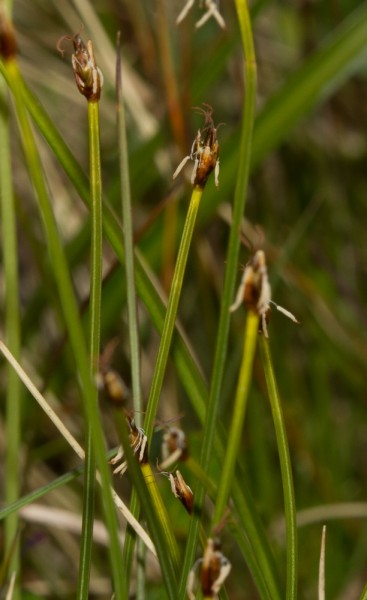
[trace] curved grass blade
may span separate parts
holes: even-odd
[[[263,336],[261,336],[260,347],[265,376],[273,418],[278,450],[282,479],[285,509],[286,529],[286,537],[287,541],[286,550],[287,555],[286,570],[286,600],[297,600],[298,562],[297,526],[294,488],[292,470],[289,449],[281,404],[271,358],[269,341]]]

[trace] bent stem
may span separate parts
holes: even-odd
[[[289,450],[284,419],[272,362],[269,341],[262,335],[260,343],[260,347],[262,360],[270,402],[274,424],[281,470],[285,510],[287,551],[286,572],[286,600],[295,600],[297,596],[297,583],[298,561],[296,510],[292,470]]]
[[[171,286],[159,349],[154,371],[144,424],[146,434],[149,443],[151,439],[160,395],[166,368],[175,323],[177,312],[187,260],[197,214],[203,192],[202,188],[195,186],[193,190],[183,232]]]
[[[213,520],[213,529],[218,525],[223,516],[231,489],[236,460],[239,448],[250,387],[253,363],[255,353],[259,324],[259,317],[257,313],[249,311],[247,315],[242,358],[236,392],[233,410],[232,419],[224,461],[218,488],[217,496]]]

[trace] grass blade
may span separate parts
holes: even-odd
[[[5,290],[5,322],[6,342],[13,355],[19,358],[21,342],[20,307],[19,302],[18,257],[15,210],[10,153],[10,145],[6,96],[6,85],[0,81],[0,101],[4,108],[0,112],[0,189],[2,248]],[[19,496],[21,476],[19,470],[20,440],[21,436],[20,425],[22,392],[19,380],[14,371],[9,365],[7,371],[6,402],[6,438],[7,442],[5,478],[4,482],[6,503],[13,503]],[[19,524],[17,515],[13,514],[7,518],[5,525],[5,555],[12,549],[9,565],[9,572],[15,572],[18,579],[20,574],[19,540],[18,533]],[[13,593],[14,600],[20,598],[16,581]]]
[[[287,600],[295,600],[297,596],[298,562],[297,529],[295,500],[292,471],[290,456],[282,410],[271,358],[269,341],[263,336],[261,336],[260,346],[264,371],[273,418],[277,442],[281,470],[285,508],[287,548],[286,587],[286,596]]]

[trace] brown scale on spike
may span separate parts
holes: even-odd
[[[190,154],[183,159],[177,168],[173,175],[173,179],[175,179],[189,160],[194,161],[194,167],[192,172],[191,181],[192,185],[203,189],[211,172],[214,171],[215,183],[217,188],[219,184],[219,144],[217,138],[217,132],[218,128],[222,123],[215,127],[212,116],[213,110],[209,104],[203,103],[204,108],[198,107],[194,107],[195,111],[203,115],[205,120],[203,130],[199,129],[192,145]]]
[[[271,300],[271,288],[268,278],[265,254],[263,250],[258,250],[246,265],[238,291],[234,302],[230,308],[231,312],[235,311],[243,302],[248,309],[259,315],[260,319],[260,329],[264,334],[267,339],[268,335],[267,323],[272,305],[280,312],[296,323],[300,323],[292,313],[291,313]]]
[[[80,93],[86,97],[89,102],[97,101],[100,99],[101,89],[103,85],[103,76],[96,64],[92,40],[88,40],[86,45],[83,41],[78,32],[73,36],[64,35],[58,42],[57,48],[63,57],[64,51],[61,47],[61,43],[65,40],[73,41],[74,51],[72,55],[72,63],[75,80]]]

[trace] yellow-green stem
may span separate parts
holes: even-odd
[[[244,339],[242,360],[239,375],[235,397],[231,423],[223,466],[219,483],[215,509],[213,520],[213,528],[219,523],[223,516],[231,490],[236,460],[239,449],[245,414],[250,387],[253,363],[255,353],[259,324],[259,315],[250,310],[247,315]]]
[[[99,127],[99,103],[95,101],[88,101],[89,152],[90,174],[91,218],[91,243],[90,276],[89,332],[89,356],[91,377],[95,380],[98,367],[98,361],[100,349],[100,325],[101,303],[102,269],[102,184],[100,158]],[[89,594],[89,585],[93,539],[95,489],[96,483],[95,476],[96,466],[91,427],[88,421],[86,428],[85,459],[83,505],[82,532],[81,540],[78,582],[78,598],[87,600]],[[95,386],[93,401],[98,404],[98,392]]]
[[[100,350],[100,323],[101,301],[102,254],[102,186],[100,156],[99,127],[99,106],[98,102],[88,102],[89,146],[90,174],[91,212],[91,253],[90,276],[90,362],[91,373],[94,375],[98,368],[98,362]]]
[[[286,600],[296,600],[297,594],[298,558],[296,513],[295,498],[292,471],[289,449],[282,409],[273,368],[271,356],[269,340],[262,336],[260,347],[262,359],[276,435],[281,472],[285,509],[287,551],[286,580]]]
[[[159,349],[154,371],[148,403],[146,416],[144,424],[148,442],[151,439],[160,395],[164,377],[173,333],[186,265],[194,227],[203,189],[198,187],[194,187],[191,198],[182,236],[171,287]]]
[[[10,154],[10,145],[6,96],[6,84],[1,80],[0,97],[3,108],[0,115],[0,190],[1,216],[2,247],[5,290],[5,326],[7,346],[16,358],[19,358],[21,342],[18,269],[18,257],[15,212]],[[21,394],[21,385],[19,379],[9,364],[7,370],[6,401],[6,468],[4,485],[5,489],[5,502],[10,504],[18,499],[21,478],[19,469]],[[10,577],[13,572],[17,572],[17,579],[13,592],[13,600],[18,600],[19,596],[18,584],[20,567],[19,546],[19,521],[18,512],[7,516],[5,523],[5,550],[4,554],[9,562],[8,572]]]
[[[178,548],[172,529],[172,525],[169,521],[166,509],[159,491],[153,471],[149,463],[148,463],[141,466],[142,473],[146,483],[157,517],[159,520],[166,539],[167,547],[172,559],[173,564],[177,574],[179,568],[180,560]]]

